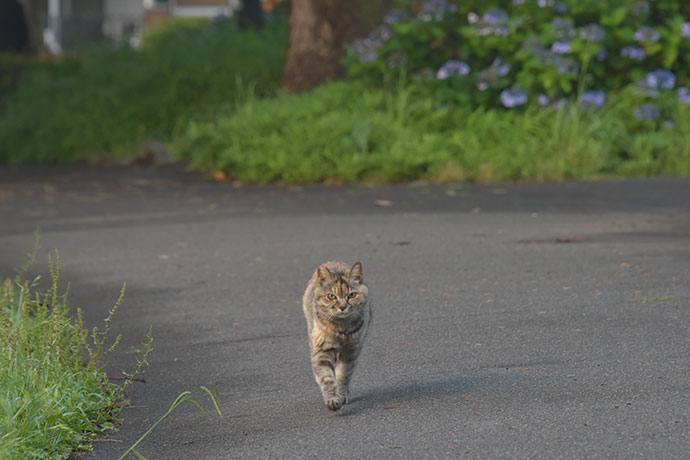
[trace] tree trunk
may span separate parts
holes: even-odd
[[[42,34],[40,29],[37,24],[36,12],[33,7],[33,0],[23,0],[23,8],[28,32],[30,49],[35,52],[43,52],[42,38]]]
[[[336,78],[342,75],[343,71],[340,61],[345,52],[345,43],[363,35],[366,31],[366,27],[362,20],[359,2],[364,0],[292,0],[291,5],[289,46],[281,84],[283,88],[289,92],[298,92],[310,89],[327,80]]]

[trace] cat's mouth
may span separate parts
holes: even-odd
[[[347,318],[355,314],[355,310],[351,308],[348,308],[344,310],[339,310],[335,311],[334,316],[340,318]]]

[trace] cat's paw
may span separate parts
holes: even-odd
[[[324,397],[324,401],[327,408],[332,411],[336,411],[340,409],[345,403],[345,398],[339,395],[335,396]]]
[[[345,392],[341,391],[341,396],[340,396],[343,400],[343,405],[347,404],[350,401],[349,390],[347,390],[343,391]]]

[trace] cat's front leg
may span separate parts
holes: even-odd
[[[349,396],[349,383],[355,368],[356,360],[358,353],[354,350],[345,348],[338,353],[337,358],[337,362],[335,370],[336,380],[340,394],[344,400],[343,404],[347,403]]]
[[[335,374],[336,351],[332,349],[325,350],[315,350],[312,354],[312,368],[315,378],[321,389],[325,405],[332,411],[336,411],[341,408],[345,401],[345,398],[339,390]]]

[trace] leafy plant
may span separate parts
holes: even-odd
[[[174,21],[153,29],[150,35],[144,37],[141,50],[122,49],[88,49],[55,62],[46,62],[23,73],[14,92],[9,94],[0,108],[0,162],[17,163],[51,163],[83,160],[112,162],[133,157],[144,141],[152,138],[164,141],[185,128],[190,119],[207,117],[219,111],[230,110],[249,93],[260,95],[274,94],[280,77],[287,39],[287,22],[280,17],[259,32],[239,30],[231,21],[192,20]]]
[[[690,174],[690,105],[674,103],[669,106],[670,124],[666,127],[635,118],[632,113],[642,97],[631,90],[613,96],[605,108],[596,111],[584,110],[574,105],[545,109],[532,106],[522,112],[480,108],[474,110],[461,105],[441,103],[415,86],[403,84],[392,90],[368,88],[359,83],[330,83],[303,95],[284,95],[272,100],[250,99],[233,113],[219,116],[215,121],[192,122],[188,130],[172,143],[176,156],[196,168],[213,172],[220,171],[237,180],[250,183],[393,182],[420,179],[435,181],[457,181],[554,180],[622,175]]]
[[[96,328],[92,330],[90,341],[79,312],[76,320],[68,313],[67,292],[59,293],[60,262],[56,252],[55,263],[49,258],[51,282],[48,292],[42,295],[36,292],[40,276],[31,281],[23,281],[20,276],[14,279],[5,279],[0,286],[0,434],[0,459],[66,459],[73,450],[89,450],[91,441],[101,432],[113,428],[119,408],[118,404],[128,383],[121,387],[111,383],[105,373],[103,359],[119,342],[119,335],[111,345],[106,345],[110,321],[124,295],[125,287],[108,317],[103,332]],[[140,361],[137,373],[153,348],[150,330]],[[28,263],[20,272],[22,276],[30,268]],[[28,261],[35,259],[38,244]]]
[[[601,107],[612,94],[627,87],[635,87],[649,98],[648,103],[660,109],[637,112],[639,119],[656,119],[668,114],[654,100],[662,93],[670,93],[681,102],[690,102],[689,78],[686,70],[690,64],[690,3],[678,0],[620,0],[614,3],[591,0],[423,0],[419,2],[403,2],[403,9],[392,11],[368,37],[351,43],[345,62],[351,76],[389,85],[404,75],[412,76],[425,91],[448,103],[455,102],[471,106],[513,108],[527,104],[560,105],[564,99],[578,99],[585,106]]]

